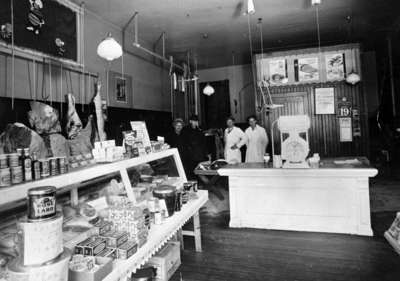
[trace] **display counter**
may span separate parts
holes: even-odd
[[[364,158],[357,161],[344,162],[340,159],[322,161],[319,169],[275,169],[268,165],[261,163],[244,163],[227,166],[218,170],[219,175],[229,177],[230,214],[230,227],[245,227],[284,230],[341,233],[372,236],[370,217],[369,178],[377,175],[377,170],[369,166],[368,160]]]

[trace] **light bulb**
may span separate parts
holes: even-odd
[[[253,0],[248,0],[247,3],[247,13],[251,15],[255,13],[255,8]]]
[[[215,93],[215,91],[213,87],[208,83],[204,88],[203,90],[203,94],[208,95],[206,96],[210,96]]]

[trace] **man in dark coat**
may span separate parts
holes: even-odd
[[[173,129],[171,132],[166,135],[165,140],[170,146],[172,148],[177,148],[183,165],[186,172],[188,166],[187,161],[187,146],[184,133],[183,134],[184,123],[183,119],[179,118],[176,118],[173,122],[172,127],[173,125]]]
[[[192,115],[189,119],[190,124],[184,128],[183,132],[187,150],[187,161],[186,159],[187,165],[186,171],[188,179],[194,179],[195,177],[194,170],[199,163],[200,162],[207,160],[206,138],[203,132],[199,127],[199,121],[197,115]]]

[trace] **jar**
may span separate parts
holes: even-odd
[[[6,187],[11,185],[11,177],[10,168],[3,168],[5,169],[0,169],[0,187]]]
[[[10,168],[11,174],[11,180],[12,184],[18,184],[22,182],[23,180],[23,171],[22,166],[18,166],[16,167],[12,167]]]
[[[28,220],[38,220],[47,219],[56,216],[56,187],[45,186],[47,187],[41,187],[33,188],[28,190],[28,198],[27,202],[28,206]]]
[[[15,167],[19,166],[19,154],[17,153],[11,153],[13,154],[9,154],[8,157],[9,167]]]
[[[5,154],[0,154],[0,169],[3,169],[8,168],[8,156]]]

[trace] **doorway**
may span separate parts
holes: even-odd
[[[221,80],[223,81],[205,82],[199,84],[201,96],[200,100],[201,108],[201,116],[202,126],[204,129],[217,128],[224,128],[226,118],[231,115],[230,103],[229,80]],[[208,83],[214,88],[215,92],[213,95],[209,96],[202,94],[204,88]]]

